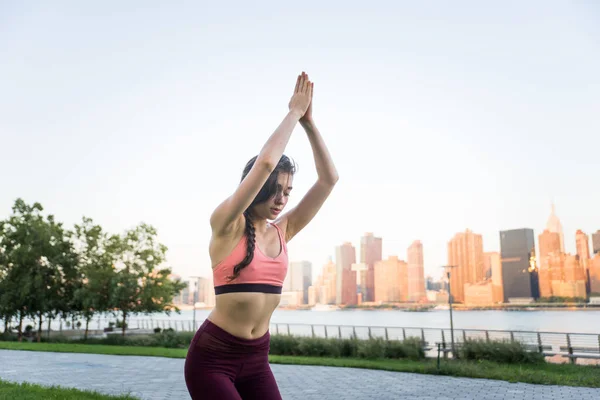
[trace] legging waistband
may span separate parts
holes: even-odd
[[[252,339],[248,339],[242,338],[235,336],[218,326],[208,319],[206,319],[200,327],[198,331],[203,331],[209,333],[223,341],[234,346],[262,347],[269,344],[270,340],[270,332],[268,331],[262,336],[258,338]]]

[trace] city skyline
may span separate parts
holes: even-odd
[[[538,235],[532,228],[519,228],[499,231],[500,251],[485,251],[482,236],[468,229],[454,234],[447,243],[447,263],[441,273],[445,275],[451,266],[450,282],[454,302],[470,305],[491,305],[501,303],[528,303],[539,299],[564,298],[588,298],[597,303],[600,292],[600,251],[595,251],[600,230],[590,234],[577,229],[574,238],[576,254],[566,252],[565,244],[571,241],[565,236],[561,221],[553,205],[545,227]],[[330,257],[320,270],[307,261],[291,262],[283,287],[281,306],[290,307],[305,305],[336,305],[347,306],[398,303],[438,304],[448,301],[447,293],[438,289],[430,291],[428,285],[436,283],[430,276],[425,277],[423,268],[424,248],[420,240],[416,240],[406,249],[406,253],[384,256],[382,252],[383,238],[375,236],[372,232],[366,232],[360,238],[359,248],[346,241],[335,247],[335,257]],[[439,282],[443,286],[447,285],[447,276],[441,276]]]
[[[290,257],[290,263],[298,263],[309,262],[312,266],[313,281],[321,272],[320,268],[330,261],[336,263],[338,252],[345,246],[352,249],[357,264],[353,261],[343,261],[337,268],[343,269],[341,264],[350,264],[359,265],[366,262],[362,258],[365,253],[365,248],[364,238],[372,238],[378,241],[376,249],[378,260],[384,260],[390,257],[397,257],[402,261],[408,262],[408,255],[406,250],[416,243],[420,244],[423,257],[426,261],[428,252],[427,247],[421,240],[415,239],[404,250],[400,248],[397,252],[386,253],[378,248],[384,249],[385,243],[385,238],[377,235],[373,232],[366,231],[355,240],[343,240],[336,244],[332,245],[332,250],[325,261],[318,263],[305,259]],[[556,236],[556,245],[563,253],[574,255],[578,254],[580,234],[586,234],[588,242],[587,247],[590,254],[594,255],[594,237],[598,237],[597,241],[600,246],[600,226],[592,231],[587,231],[577,228],[572,235],[565,234],[562,221],[556,212],[556,206],[551,202],[549,217],[548,215],[544,227],[539,229],[531,228],[535,235],[535,246],[536,252],[540,257],[546,254],[539,239],[549,228]],[[478,237],[481,244],[481,253],[480,258],[477,262],[481,264],[481,271],[484,271],[483,266],[485,253],[500,253],[500,230],[496,231],[497,247],[490,246],[479,232],[474,232],[469,227],[463,230],[455,232],[446,242],[446,250],[456,237],[469,233]],[[437,280],[444,274],[442,266],[453,264],[449,259],[449,254],[447,250],[445,256],[446,260],[428,271],[424,267],[424,277],[431,277]],[[341,290],[341,283],[338,282],[339,290]],[[368,282],[368,274],[364,273]],[[525,228],[512,228],[516,229],[527,229]],[[554,231],[560,228],[560,232]]]
[[[383,238],[383,256],[402,254],[415,239],[423,242],[425,274],[439,276],[439,266],[447,262],[446,248],[449,237],[467,228],[482,235],[485,251],[499,250],[498,231],[528,226],[539,232],[545,226],[550,204],[554,200],[565,231],[566,250],[574,254],[571,231],[594,232],[599,226],[597,173],[600,124],[597,114],[597,95],[600,82],[599,6],[589,2],[485,4],[471,1],[463,7],[442,3],[434,8],[419,2],[387,3],[366,12],[358,3],[325,2],[299,11],[287,4],[271,4],[276,16],[265,21],[266,6],[189,3],[168,7],[154,3],[143,6],[108,1],[99,5],[38,2],[35,7],[14,2],[2,8],[0,74],[6,78],[0,96],[0,144],[6,150],[0,160],[0,170],[6,171],[0,196],[0,219],[7,216],[16,197],[39,203],[69,227],[86,215],[112,233],[119,233],[143,221],[157,228],[160,241],[169,247],[168,261],[179,275],[210,275],[208,248],[210,236],[209,215],[237,187],[245,162],[255,155],[285,115],[296,75],[304,69],[315,83],[314,116],[341,177],[338,184],[316,218],[289,244],[290,258],[323,265],[339,244],[349,240],[357,249],[365,231]],[[288,208],[294,207],[316,178],[311,149],[303,129],[297,127],[285,152],[299,164]]]

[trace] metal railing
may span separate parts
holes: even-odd
[[[547,356],[561,356],[569,358],[571,362],[575,362],[577,358],[600,359],[600,334],[532,331],[468,329],[454,329],[454,343],[459,346],[467,340],[478,339],[487,341],[504,340],[520,342],[532,351],[537,351]],[[402,340],[412,337],[420,338],[431,357],[436,351],[439,342],[445,354],[451,352],[450,329],[444,328],[400,327],[310,324],[270,323],[270,334],[276,334],[328,338],[355,338],[360,339],[379,338],[387,340]],[[171,319],[147,319],[135,318],[127,322],[128,333],[148,333],[156,328],[167,329],[184,332],[195,332],[204,321],[200,318],[194,322],[188,319],[183,320]],[[94,319],[90,325],[90,329],[105,330],[114,319]],[[112,328],[115,332],[121,329],[116,327]],[[73,328],[62,328],[67,331]]]
[[[574,363],[578,358],[595,359],[600,359],[600,334],[548,332],[505,330],[454,329],[454,343],[458,346],[467,341],[477,339],[490,342],[504,340],[522,343],[529,351],[536,351],[548,356],[561,356],[569,358]],[[440,344],[445,353],[451,352],[450,329],[409,327],[361,326],[339,325],[292,324],[272,323],[271,332],[275,334],[280,334],[343,339],[344,338],[356,338],[360,339],[379,338],[387,340],[402,340],[412,337],[419,338],[431,356],[438,350],[436,344]]]

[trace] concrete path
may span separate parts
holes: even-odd
[[[272,365],[272,369],[277,380],[284,399],[297,400],[333,399],[338,400],[393,399],[430,400],[470,399],[485,400],[596,400],[600,399],[600,389],[580,388],[523,384],[513,384],[501,381],[435,376],[359,369],[310,366]],[[183,377],[184,359],[84,354],[0,350],[0,379],[19,382],[25,381],[45,385],[58,385],[83,389],[90,389],[109,394],[130,394],[145,400],[189,399]]]

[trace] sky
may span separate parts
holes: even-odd
[[[369,231],[383,238],[383,255],[406,258],[406,249],[415,239],[424,242],[425,273],[438,277],[447,259],[447,241],[466,228],[483,235],[484,251],[499,251],[499,230],[529,227],[538,235],[544,229],[553,201],[564,228],[566,251],[575,252],[575,230],[590,232],[600,229],[600,111],[600,5],[592,1],[413,2],[409,1],[202,2],[112,1],[95,2],[58,1],[0,2],[0,218],[7,217],[16,198],[38,203],[69,227],[87,215],[111,233],[120,233],[143,221],[156,227],[174,272],[184,276],[211,274],[208,252],[210,212],[236,189],[245,163],[258,152],[285,115],[297,74],[305,70],[314,82],[314,117],[341,176],[338,185],[313,222],[289,243],[290,261],[310,260],[315,277],[340,243],[351,241],[360,250],[360,236]],[[285,151],[299,166],[288,208],[295,206],[317,177],[307,136],[298,125]]]

